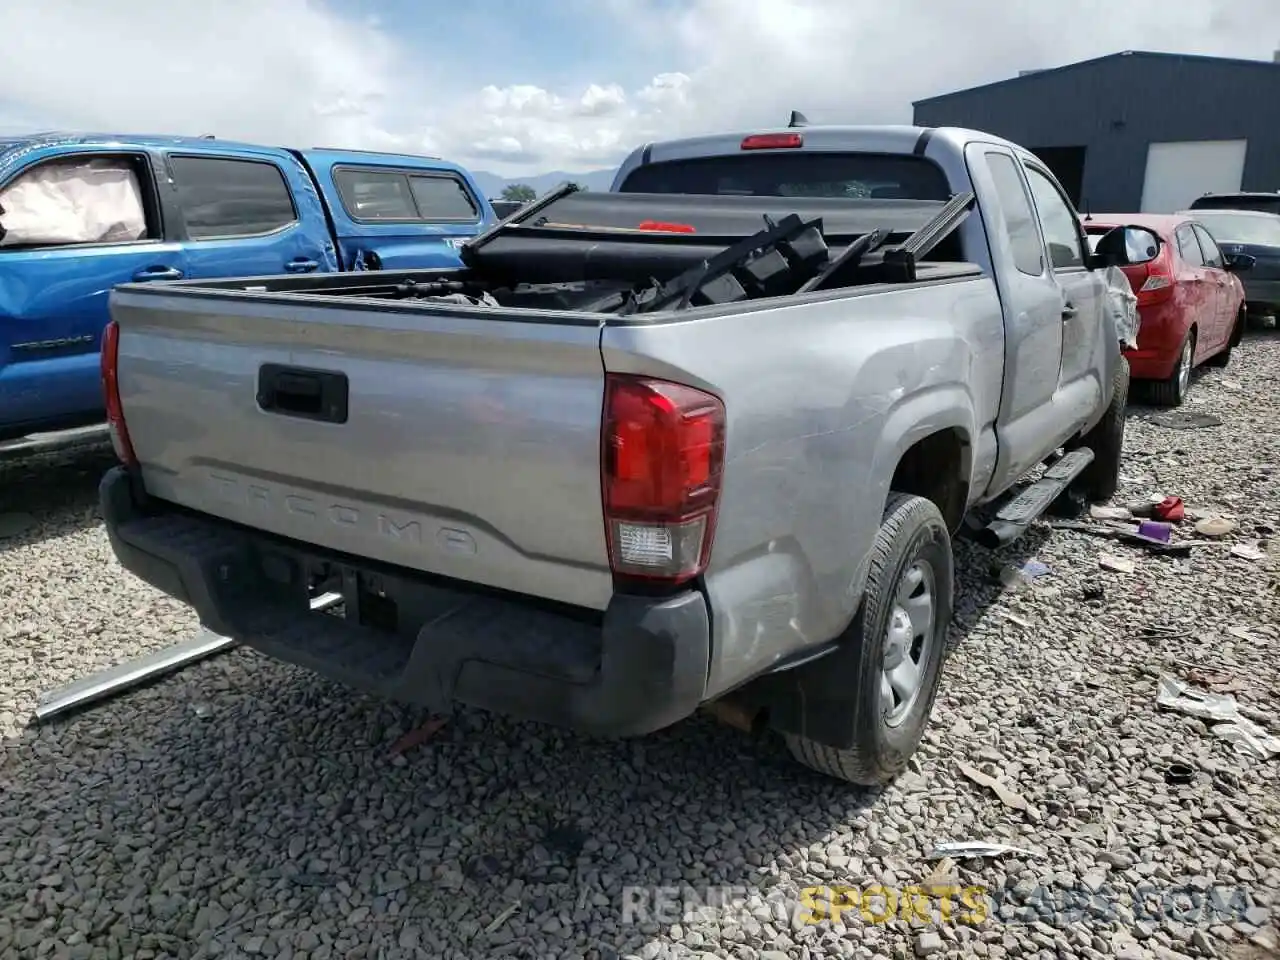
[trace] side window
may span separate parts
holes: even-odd
[[[1009,155],[991,152],[986,154],[987,164],[993,178],[1003,213],[1004,224],[1010,240],[1015,265],[1019,272],[1033,276],[1040,276],[1044,271],[1043,247],[1036,226],[1031,204],[1014,161]]]
[[[175,155],[169,159],[189,237],[193,240],[245,237],[268,234],[296,222],[297,216],[290,190],[282,172],[275,164],[263,161]]]
[[[1205,266],[1205,260],[1192,228],[1191,224],[1184,224],[1175,231],[1175,239],[1181,259],[1190,266]]]
[[[1084,267],[1084,256],[1081,242],[1079,221],[1075,212],[1054,183],[1035,167],[1024,165],[1044,233],[1046,246],[1050,254],[1052,267],[1056,270]]]
[[[411,190],[417,205],[419,217],[425,221],[439,221],[476,220],[480,214],[462,180],[450,175],[420,175],[410,177]]]
[[[1208,266],[1221,269],[1224,265],[1224,260],[1220,249],[1211,234],[1200,224],[1193,224],[1193,229],[1199,241],[1205,262]]]
[[[407,177],[402,173],[349,167],[335,170],[334,177],[343,205],[352,219],[360,221],[412,221],[418,218],[416,205]]]
[[[145,158],[129,156],[101,157],[80,156],[43,162],[23,172],[0,189],[0,248],[126,243],[159,238],[160,232],[157,216],[147,216],[154,200]]]

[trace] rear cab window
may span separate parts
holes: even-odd
[[[618,192],[782,197],[903,199],[947,201],[951,195],[945,175],[932,161],[920,157],[886,154],[801,151],[784,153],[757,152],[656,162],[637,167],[621,185]]]
[[[458,176],[447,171],[390,170],[383,168],[342,165],[334,169],[333,176],[343,207],[352,220],[359,222],[432,223],[464,222],[470,224],[481,219],[480,205],[465,182]]]
[[[283,173],[276,164],[265,160],[175,154],[168,157],[189,239],[194,240],[230,239],[269,235],[292,225],[299,220],[290,189]]]
[[[0,250],[42,247],[108,245],[160,240],[163,230],[147,156],[139,154],[104,155],[95,153],[57,157],[41,161],[19,173],[0,189]]]

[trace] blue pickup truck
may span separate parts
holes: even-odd
[[[44,134],[0,141],[0,454],[30,451],[98,433],[105,415],[98,360],[110,289],[120,282],[250,276],[458,265],[457,245],[496,222],[493,209],[467,170],[436,158],[323,148],[298,150],[201,138]]]

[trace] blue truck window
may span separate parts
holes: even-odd
[[[390,220],[395,221],[410,221],[418,219],[416,205],[406,176],[402,173],[349,167],[335,170],[334,177],[343,204],[351,218],[358,221]]]
[[[170,161],[189,238],[193,240],[257,236],[271,233],[297,222],[298,217],[288,185],[280,169],[271,162],[192,156],[172,156]]]
[[[453,176],[410,176],[410,185],[421,219],[428,221],[453,221],[458,220],[473,221],[479,218],[478,208],[463,183]]]
[[[447,172],[423,174],[355,166],[343,166],[334,170],[334,178],[343,206],[355,221],[440,222],[457,221],[474,222],[480,219],[479,206],[461,179]]]

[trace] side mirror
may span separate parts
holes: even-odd
[[[1133,225],[1115,227],[1098,238],[1089,266],[1095,269],[1116,266],[1121,267],[1145,264],[1155,259],[1159,254],[1162,244],[1160,237],[1149,228]]]
[[[1252,255],[1240,253],[1223,253],[1223,266],[1225,270],[1233,272],[1247,271],[1253,268],[1256,262],[1256,257]]]

